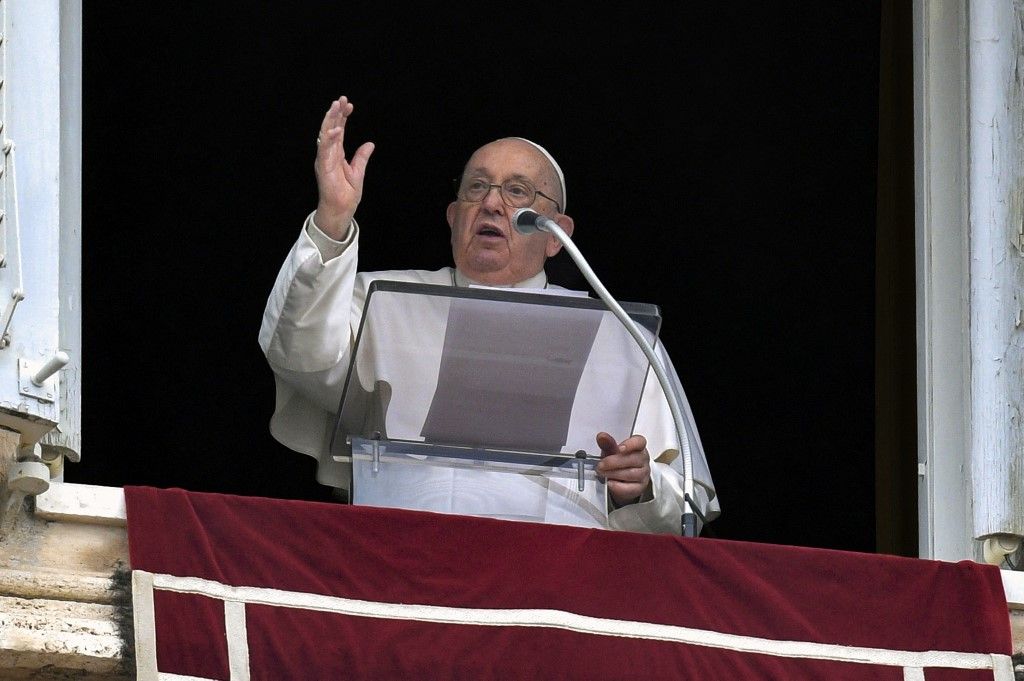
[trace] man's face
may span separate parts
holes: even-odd
[[[541,232],[525,235],[520,234],[511,226],[511,217],[516,209],[504,203],[498,188],[494,186],[480,202],[472,203],[456,199],[447,208],[454,263],[464,275],[479,283],[506,287],[541,272],[547,258],[556,254],[562,246],[555,236]],[[525,180],[548,196],[558,197],[559,193],[554,171],[544,157],[528,143],[515,140],[500,140],[484,146],[473,155],[465,168],[463,179],[476,178],[497,186],[510,179]],[[549,217],[555,218],[556,210],[553,202],[539,195],[530,208]],[[571,223],[566,233],[571,233]]]

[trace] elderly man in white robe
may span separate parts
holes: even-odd
[[[271,434],[285,446],[323,461],[330,456],[330,438],[368,288],[377,279],[464,287],[474,285],[536,289],[550,287],[544,268],[546,260],[559,252],[563,244],[552,234],[541,232],[524,235],[515,230],[510,220],[515,208],[527,206],[556,222],[567,236],[573,234],[574,220],[565,213],[566,183],[560,166],[542,146],[520,137],[506,137],[485,144],[472,155],[464,168],[456,198],[447,207],[454,266],[432,271],[417,270],[378,272],[358,272],[359,227],[355,218],[374,145],[365,141],[349,157],[344,150],[345,126],[355,107],[344,95],[331,104],[321,123],[314,166],[319,196],[316,210],[306,218],[297,240],[281,268],[264,313],[258,341],[276,378],[276,407],[270,423]],[[619,441],[604,430],[593,435],[601,457],[595,471],[607,484],[608,528],[641,532],[682,534],[680,519],[686,506],[677,426],[658,380],[646,380],[633,432]],[[685,412],[694,477],[697,484],[692,504],[700,519],[707,523],[719,515],[720,509],[696,427],[672,363],[658,346]]]

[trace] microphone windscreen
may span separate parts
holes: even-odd
[[[527,208],[519,208],[513,215],[513,226],[520,234],[529,234],[538,231],[537,221],[540,216],[537,212]]]

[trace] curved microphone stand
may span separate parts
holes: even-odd
[[[670,382],[664,367],[651,345],[643,335],[635,323],[608,292],[569,237],[556,222],[528,208],[520,208],[513,213],[511,222],[514,228],[523,235],[539,231],[553,234],[563,245],[594,290],[626,328],[639,345],[653,367],[670,407],[683,457],[684,482],[684,504],[682,518],[682,535],[688,537],[696,537],[696,520],[693,508],[694,490],[691,450],[677,396]]]

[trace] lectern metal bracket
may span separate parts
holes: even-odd
[[[585,489],[585,478],[584,474],[585,466],[585,462],[587,458],[587,453],[583,450],[578,450],[575,454],[576,462],[578,491],[583,492]]]
[[[378,431],[374,431],[370,439],[372,443],[372,473],[375,475],[379,473],[380,467],[380,458],[382,449],[381,440],[381,433]]]

